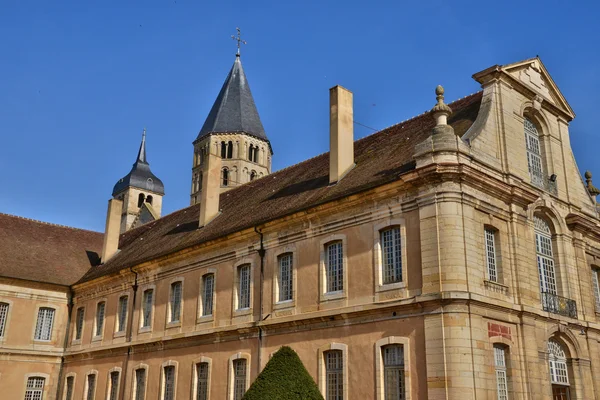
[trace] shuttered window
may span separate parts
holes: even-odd
[[[45,378],[39,377],[30,377],[27,381],[25,395],[24,400],[43,400],[43,394],[45,382]]]
[[[34,338],[37,340],[44,340],[49,341],[51,338],[55,309],[43,307],[39,309]]]

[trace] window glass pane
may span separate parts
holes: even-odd
[[[85,310],[82,306],[77,309],[76,322],[76,332],[75,337],[76,341],[81,339],[84,321],[84,316]]]
[[[343,250],[342,241],[327,245],[326,250],[326,265],[327,287],[327,292],[343,291]]]
[[[96,323],[96,329],[95,336],[102,336],[103,332],[103,327],[105,311],[105,302],[101,302],[97,304]]]
[[[163,400],[174,400],[175,380],[175,366],[165,366],[164,369],[164,395]]]
[[[508,389],[506,367],[505,347],[498,345],[494,345],[494,361],[496,373],[496,377],[497,389],[498,400],[508,400]]]
[[[109,400],[117,400],[118,394],[119,374],[119,372],[115,371],[110,373],[110,383]]]
[[[488,279],[494,282],[498,282],[498,277],[496,261],[495,230],[486,227],[485,232],[485,237],[486,259],[487,263]]]
[[[45,308],[43,307],[39,309],[34,339],[39,340],[50,340],[52,331],[53,321],[54,314],[55,310],[50,308]]]
[[[5,303],[0,303],[0,337],[3,337],[5,334],[6,324],[8,316],[9,304]]]
[[[213,311],[214,284],[214,274],[206,274],[203,279],[203,293],[202,304],[203,308],[202,311],[202,315],[205,316],[212,315]]]
[[[144,291],[143,302],[143,310],[142,327],[150,327],[152,317],[153,289],[149,289]]]
[[[401,247],[400,227],[395,227],[381,231],[380,237],[382,252],[382,280],[384,284],[394,283],[402,281],[402,270]]]
[[[246,390],[246,359],[238,359],[233,361],[234,379],[234,400],[241,400]]]
[[[593,270],[592,268],[592,282],[595,299],[596,307],[596,312],[600,312],[600,277],[599,279],[600,270],[594,268]]]
[[[569,382],[567,368],[567,360],[566,355],[562,347],[559,343],[552,339],[550,339],[547,344],[548,348],[549,368],[550,370],[551,382],[556,384],[569,385]]]
[[[43,394],[45,379],[41,377],[32,377],[28,378],[25,395],[25,400],[43,400]]]
[[[65,400],[73,400],[74,379],[74,378],[75,377],[71,376],[66,378],[66,379]]]
[[[324,353],[325,358],[326,386],[326,400],[343,400],[344,381],[343,372],[343,356],[342,351],[336,350],[332,350]]]
[[[196,400],[208,400],[208,394],[209,372],[209,368],[208,363],[199,363],[196,365],[197,381],[197,393]]]
[[[250,265],[244,265],[239,267],[239,279],[238,302],[238,309],[250,308]]]
[[[285,254],[279,257],[279,274],[278,278],[279,290],[279,297],[278,301],[285,301],[292,300],[293,274],[293,264],[292,254]]]
[[[405,400],[405,382],[404,359],[403,345],[394,344],[382,347],[382,354],[384,365],[384,395],[385,400]]]
[[[125,331],[126,327],[126,322],[128,303],[128,296],[122,296],[119,298],[118,321],[118,327],[116,331],[121,332]]]
[[[542,219],[534,215],[535,235],[538,269],[540,280],[540,289],[542,293],[557,294],[557,290],[553,256],[551,232],[548,224]]]
[[[181,305],[182,289],[182,282],[175,282],[171,284],[171,292],[170,307],[171,305],[170,314],[170,322],[176,322],[180,320]]]
[[[96,381],[96,376],[93,374],[87,376],[87,391],[86,400],[94,400],[95,387]]]
[[[145,400],[145,392],[146,374],[146,370],[144,369],[137,369],[136,372],[136,377],[135,396],[135,400]]]
[[[541,150],[537,129],[533,123],[529,120],[525,118],[524,126],[526,145],[528,165],[530,176],[533,184],[543,187],[544,183],[544,178],[542,166]]]

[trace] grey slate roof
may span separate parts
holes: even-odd
[[[145,131],[144,131],[140,147],[137,158],[130,172],[124,177],[119,180],[115,185],[112,193],[113,197],[129,187],[134,187],[145,190],[164,195],[164,186],[161,180],[154,175],[150,170],[150,167],[146,157],[146,149],[145,145],[146,139]]]
[[[235,61],[220,91],[218,96],[209,113],[200,131],[196,140],[198,140],[212,133],[244,133],[266,141],[268,140],[262,124],[243,69],[239,55],[236,55]]]

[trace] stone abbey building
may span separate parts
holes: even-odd
[[[272,173],[273,150],[260,119],[238,56],[214,105],[193,144],[190,206],[161,218],[164,183],[149,170],[144,138],[132,170],[114,186],[103,234],[0,214],[0,397],[4,399],[57,400],[239,400],[274,352],[285,344],[295,350],[327,400],[600,399],[600,219],[595,198],[600,191],[593,186],[589,172],[582,180],[571,149],[569,124],[575,115],[539,58],[489,68],[473,75],[482,91],[446,105],[442,86],[436,89],[437,102],[431,111],[354,142],[352,93],[338,85],[330,90],[330,152]]]

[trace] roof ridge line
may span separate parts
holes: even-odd
[[[89,229],[81,228],[74,227],[55,223],[39,220],[31,218],[18,215],[10,214],[2,212],[0,212],[0,215],[11,217],[38,223],[46,225],[74,230],[91,232],[92,233],[105,234],[102,232],[94,231]]]

